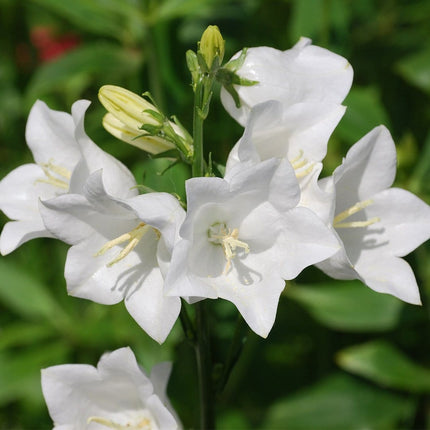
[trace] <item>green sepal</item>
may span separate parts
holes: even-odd
[[[193,51],[189,49],[186,53],[186,58],[187,66],[191,74],[193,83],[193,87],[198,82],[200,70],[197,54]]]
[[[148,109],[144,110],[144,112],[149,114],[150,115],[157,121],[161,124],[164,122],[164,115],[159,112],[156,111],[152,109]]]

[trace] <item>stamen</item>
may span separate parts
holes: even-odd
[[[230,270],[231,266],[231,260],[236,256],[235,252],[236,248],[240,248],[244,249],[245,253],[249,253],[250,249],[248,244],[238,239],[239,234],[239,230],[236,228],[231,231],[231,229],[227,229],[225,223],[217,223],[208,228],[208,240],[212,243],[221,245],[223,249],[227,262],[223,273],[226,274]]]
[[[158,240],[161,236],[160,232],[156,229],[142,222],[135,228],[129,232],[122,235],[106,243],[94,256],[95,257],[100,256],[104,254],[110,249],[118,245],[128,241],[129,242],[125,248],[111,261],[107,264],[108,268],[123,259],[137,246],[139,242],[145,234],[147,232],[151,229],[156,233]]]
[[[359,212],[367,207],[372,204],[373,204],[373,200],[370,199],[360,202],[359,202],[342,212],[335,216],[333,222],[333,226],[336,228],[355,228],[366,227],[380,221],[380,217],[375,217],[365,221],[356,221],[346,222],[341,222],[348,218],[354,214]]]
[[[47,162],[40,165],[40,166],[45,174],[47,179],[43,178],[38,179],[34,182],[40,182],[49,184],[59,188],[66,189],[66,191],[69,187],[69,181],[71,177],[71,173],[65,168],[54,164],[52,159]],[[54,176],[54,174],[60,177],[60,178]]]
[[[116,430],[151,430],[152,428],[151,420],[147,418],[144,418],[136,424],[127,423],[123,425],[107,419],[102,417],[93,416],[88,418],[87,424],[94,422],[103,425],[108,428]]]
[[[308,162],[308,160],[303,156],[304,154],[302,150],[300,150],[298,156],[291,160],[290,161],[291,164],[295,172],[297,178],[301,178],[306,176],[310,173],[311,173],[315,164],[314,162]],[[307,168],[303,169],[301,169],[305,167]]]

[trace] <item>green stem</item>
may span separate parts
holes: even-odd
[[[203,124],[204,118],[202,114],[203,98],[203,77],[197,84],[195,89],[194,100],[193,123],[193,134],[194,156],[192,167],[192,177],[199,177],[204,175],[203,143]]]
[[[217,384],[217,394],[220,394],[224,389],[229,379],[230,375],[240,356],[243,349],[244,344],[247,338],[247,334],[243,334],[247,326],[242,316],[239,313],[237,320],[234,335],[230,345],[230,347],[226,361],[224,365],[223,371],[221,375]]]
[[[206,307],[206,303],[203,301],[196,303],[196,332],[197,342],[195,346],[198,372],[200,403],[200,428],[203,430],[215,429],[215,408],[212,375],[212,364],[210,346],[210,338]]]

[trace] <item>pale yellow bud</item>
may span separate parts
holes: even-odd
[[[108,111],[103,120],[103,126],[108,132],[119,139],[131,144],[152,154],[157,154],[177,147],[173,142],[162,137],[162,132],[166,129],[172,130],[172,133],[182,137],[183,134],[177,125],[165,119],[163,114],[151,103],[142,97],[124,88],[112,85],[105,85],[99,89],[99,100]],[[142,126],[155,126],[154,133],[151,133],[143,129]],[[156,129],[161,133],[157,135]]]
[[[166,151],[175,147],[172,143],[160,137],[152,136],[143,131],[130,127],[119,120],[112,113],[107,113],[103,119],[103,127],[111,134],[115,137],[138,148],[153,154],[157,154]]]
[[[211,68],[214,60],[217,56],[219,59],[219,64],[221,64],[224,56],[225,41],[223,39],[218,27],[213,25],[207,27],[202,36],[199,46],[199,50],[204,58],[207,65],[209,69]]]
[[[105,85],[100,88],[98,96],[100,101],[106,109],[120,121],[131,128],[136,130],[144,124],[161,125],[160,121],[156,121],[155,117],[144,111],[152,110],[160,114],[156,107],[142,97],[128,90],[118,86],[110,85]]]

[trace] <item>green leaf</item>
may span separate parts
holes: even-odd
[[[379,91],[374,87],[361,87],[355,86],[350,92],[343,103],[347,108],[346,112],[335,132],[339,136],[348,143],[353,144],[375,127],[381,124],[383,124],[389,127],[389,119],[380,97]]]
[[[0,406],[14,400],[21,399],[35,403],[42,403],[42,396],[40,384],[40,369],[64,362],[68,352],[65,343],[59,344],[41,345],[39,349],[32,348],[18,353],[0,354]]]
[[[264,425],[262,429],[280,429],[303,430],[316,429],[320,430],[387,429],[393,429],[397,424],[411,416],[414,411],[414,403],[409,399],[371,387],[345,375],[337,374],[326,379],[310,388],[303,390],[294,396],[281,400],[271,407]]]
[[[392,329],[397,323],[402,305],[401,301],[391,296],[374,292],[359,281],[336,282],[311,285],[295,285],[286,290],[287,296],[299,302],[322,324],[334,329],[344,331],[380,331]]]
[[[139,183],[140,182],[147,187],[160,192],[161,191],[172,193],[179,195],[184,202],[185,200],[185,180],[188,179],[190,174],[188,166],[183,163],[177,163],[172,165],[176,161],[168,158],[155,158],[139,162],[138,169],[135,170]]]
[[[15,266],[12,262],[3,260],[0,260],[0,272],[2,275],[0,285],[0,301],[7,306],[24,317],[31,318],[47,318],[56,321],[65,316],[64,312],[55,300],[47,287],[32,277],[26,274],[21,267]]]
[[[29,104],[33,103],[35,99],[55,91],[63,93],[71,92],[71,97],[76,97],[94,81],[100,86],[103,82],[113,81],[120,76],[131,75],[135,73],[141,61],[139,54],[134,54],[125,50],[116,44],[101,42],[93,42],[71,51],[53,62],[49,62],[38,68],[31,81],[28,87],[26,98]]]
[[[338,354],[337,359],[338,364],[344,369],[358,375],[363,376],[381,385],[396,389],[401,389],[413,392],[430,392],[430,370],[420,366],[414,363],[400,351],[387,342],[381,341],[375,341],[348,348],[343,350]]]
[[[50,337],[55,336],[56,332],[52,326],[38,324],[34,324],[34,322],[19,322],[4,326],[0,330],[0,350],[6,349],[12,347],[28,345],[33,344]]]
[[[396,69],[407,82],[419,88],[429,94],[430,94],[430,48],[425,49],[403,59],[396,64]]]
[[[62,17],[72,23],[78,28],[100,35],[119,38],[124,35],[128,23],[125,19],[129,17],[137,16],[142,18],[140,9],[130,1],[122,0],[74,0],[72,7],[70,3],[56,0],[33,0],[33,2],[47,9],[56,15]],[[141,19],[141,26],[143,20]]]

